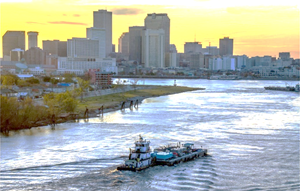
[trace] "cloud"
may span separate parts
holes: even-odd
[[[73,14],[74,17],[80,17],[80,14]]]
[[[74,22],[64,21],[51,21],[53,22],[49,22],[47,23],[54,24],[62,24],[77,25],[82,25],[86,26],[89,24],[85,23]]]
[[[116,9],[112,9],[113,14],[118,15],[137,15],[144,12],[142,9],[132,8],[114,8]]]
[[[63,14],[63,16],[67,16],[67,14]]]
[[[33,22],[29,21],[25,23],[30,24],[34,24],[45,25],[45,23]]]
[[[269,13],[276,12],[291,11],[295,10],[296,6],[253,6],[249,7],[229,7],[226,9],[228,13],[235,14],[251,14],[256,13],[254,14],[261,13]]]

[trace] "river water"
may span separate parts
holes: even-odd
[[[87,121],[59,124],[53,129],[48,126],[11,133],[9,137],[1,136],[0,186],[2,190],[175,190],[300,190],[299,171],[299,147],[300,101],[299,94],[295,92],[288,92],[264,90],[263,86],[274,85],[285,86],[286,81],[217,81],[196,79],[194,80],[176,80],[177,85],[196,87],[203,87],[207,89],[146,99],[142,103],[138,109],[112,112],[104,114],[104,118],[93,118]],[[192,141],[197,145],[208,149],[209,156],[170,167],[166,166],[157,166],[138,172],[117,171],[116,167],[126,159],[135,139],[140,134],[151,142],[152,148],[172,142]],[[162,79],[145,79],[139,84],[173,85],[174,80]],[[288,85],[295,85],[297,81],[288,81]]]

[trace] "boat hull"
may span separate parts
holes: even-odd
[[[264,87],[265,90],[269,90],[284,91],[295,91],[295,88],[293,87],[276,87],[270,86],[268,87]]]
[[[117,170],[121,170],[134,171],[134,172],[143,170],[150,167],[151,166],[144,166],[139,168],[135,168],[134,166],[134,168],[123,165],[118,167],[117,166]]]

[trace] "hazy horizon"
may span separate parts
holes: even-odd
[[[278,52],[290,52],[292,58],[300,58],[299,47],[300,26],[299,7],[300,3],[290,0],[279,2],[254,1],[248,2],[235,1],[201,0],[172,1],[168,0],[162,1],[154,0],[147,2],[142,2],[135,0],[64,0],[0,0],[1,18],[1,22],[0,57],[3,57],[2,52],[2,37],[7,30],[34,31],[39,32],[38,39],[38,47],[42,48],[42,40],[60,40],[65,41],[74,37],[86,37],[86,28],[93,27],[93,12],[101,9],[105,9],[113,13],[113,42],[116,46],[116,52],[118,45],[118,39],[123,32],[128,32],[129,26],[143,26],[146,17],[148,13],[167,13],[170,19],[170,44],[175,44],[178,52],[183,52],[185,42],[194,42],[195,40],[202,43],[203,47],[209,46],[209,42],[214,46],[219,46],[219,39],[225,37],[229,37],[234,39],[234,55],[240,55],[244,54],[250,57],[267,55],[278,57]],[[26,35],[26,49],[28,45],[27,34]]]

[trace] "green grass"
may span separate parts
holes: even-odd
[[[178,86],[151,86],[151,89],[147,89],[128,91],[128,92],[112,94],[108,95],[94,97],[86,98],[83,99],[83,102],[79,103],[78,107],[77,108],[77,112],[80,111],[84,111],[86,106],[91,110],[97,109],[103,105],[105,109],[106,108],[113,107],[128,99],[135,97],[153,97],[172,94],[188,91],[200,90],[199,89],[201,88],[194,88]]]

